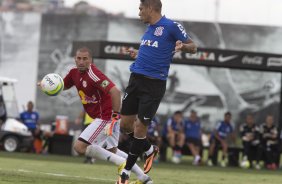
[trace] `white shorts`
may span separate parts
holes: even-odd
[[[111,121],[108,121],[96,118],[92,123],[88,125],[86,129],[80,134],[79,138],[81,138],[91,144],[95,144],[107,149],[110,149],[118,146],[120,129],[120,122],[116,123],[113,129],[113,133],[112,136],[107,136],[105,132],[105,126],[109,123],[111,123]]]

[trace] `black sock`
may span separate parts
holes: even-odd
[[[151,143],[146,139],[145,138],[144,147],[144,151],[148,151],[150,149],[151,145]],[[128,137],[129,135],[129,140],[130,142],[133,141],[134,137],[134,132],[130,132],[132,133],[127,133]]]
[[[147,139],[138,139],[134,137],[133,136],[133,141],[131,143],[128,156],[125,168],[127,170],[131,170],[134,165],[136,162],[138,157],[142,154],[144,150],[143,151],[144,147],[144,144],[146,140]]]

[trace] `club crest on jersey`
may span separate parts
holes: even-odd
[[[158,27],[157,27],[154,33],[155,36],[161,36],[163,33],[164,27],[160,26]]]
[[[102,88],[106,88],[110,83],[108,80],[104,80],[101,84],[101,86]]]
[[[82,84],[85,89],[87,86],[87,82],[85,81],[83,81]]]

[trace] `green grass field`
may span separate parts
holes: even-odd
[[[117,178],[117,167],[109,163],[101,162],[97,162],[93,165],[83,164],[83,157],[56,156],[52,155],[39,155],[20,153],[12,153],[0,152],[0,184],[114,184]],[[252,170],[245,170],[238,168],[226,168],[201,166],[197,167],[191,166],[190,162],[186,162],[179,165],[175,165],[170,163],[164,163],[156,164],[150,173],[150,175],[154,181],[155,184],[232,184],[277,184],[282,183],[282,170],[272,171],[262,170],[258,171]],[[132,174],[132,179],[134,178]]]

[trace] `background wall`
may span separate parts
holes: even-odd
[[[2,19],[1,25],[4,35],[0,41],[2,47],[0,67],[0,74],[18,78],[17,93],[20,104],[24,104],[29,100],[36,100],[36,107],[40,111],[42,120],[47,122],[54,120],[55,115],[68,115],[71,121],[77,116],[82,107],[74,89],[63,93],[57,97],[49,97],[40,92],[35,85],[45,74],[54,72],[64,76],[69,69],[74,65],[74,61],[70,54],[73,41],[102,40],[129,42],[139,42],[146,27],[139,20],[135,19],[101,17],[84,15],[48,15],[26,14],[16,19],[17,14],[11,14],[11,18]],[[176,110],[184,110],[187,114],[191,108],[198,110],[208,130],[217,121],[222,118],[225,111],[230,110],[234,115],[234,121],[238,123],[242,121],[245,113],[250,111],[257,113],[256,117],[258,121],[262,122],[266,113],[273,112],[277,121],[279,112],[281,77],[279,73],[248,71],[178,65],[172,65],[167,87],[168,91],[159,109],[159,115],[169,115]],[[195,41],[200,47],[275,53],[281,53],[282,43],[278,40],[282,32],[282,28],[274,27],[253,26],[196,22],[181,22]],[[129,74],[128,66],[130,62],[111,60],[94,59],[95,63],[122,89],[126,86]],[[14,27],[24,27],[19,31],[13,31]],[[15,19],[21,23],[9,23]],[[7,35],[14,34],[10,39]]]
[[[19,108],[21,111],[29,100],[35,101],[36,93],[37,72],[38,66],[39,42],[40,36],[41,18],[41,14],[33,13],[11,13],[1,13],[0,24],[0,75],[8,77],[17,79],[18,81],[17,86],[16,84],[17,97],[19,101]]]

